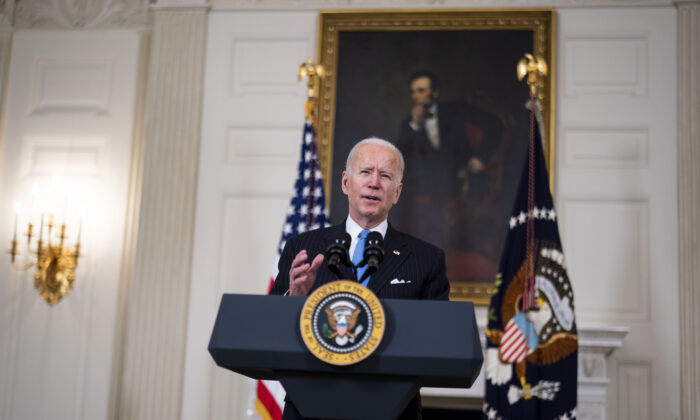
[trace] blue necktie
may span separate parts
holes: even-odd
[[[363,256],[365,247],[366,238],[370,231],[371,230],[363,230],[359,236],[359,240],[353,254],[352,260],[353,264],[357,265],[363,260]],[[358,281],[362,276],[368,267],[366,265],[357,269],[357,275]],[[370,275],[361,284],[366,287],[369,281]]]

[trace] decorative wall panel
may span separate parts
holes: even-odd
[[[566,148],[564,165],[573,167],[596,168],[609,168],[613,169],[632,168],[639,169],[647,167],[648,163],[649,137],[646,129],[622,128],[596,129],[592,128],[582,129],[563,129],[562,145]]]
[[[242,196],[229,196],[224,199],[224,209],[223,214],[221,256],[220,261],[221,267],[219,279],[222,293],[264,293],[268,290],[261,286],[268,282],[274,266],[283,220],[275,221],[279,219],[278,208],[288,205],[289,197],[285,196],[260,196],[247,194]],[[271,221],[265,226],[250,223],[250,221],[257,218]],[[255,249],[255,253],[246,252],[251,249]]]
[[[27,138],[24,142],[26,153],[30,155],[21,161],[26,162],[26,166],[21,173],[25,176],[40,176],[52,173],[95,175],[100,173],[100,157],[109,140],[102,137],[82,138],[58,136],[42,137],[32,137]]]
[[[568,237],[565,250],[571,271],[572,285],[576,294],[577,316],[583,315],[587,319],[603,319],[610,321],[646,320],[649,316],[649,277],[648,260],[649,254],[648,205],[645,201],[629,202],[582,200],[564,200],[564,206],[566,214],[565,227]],[[585,278],[575,275],[578,273],[586,273]]]
[[[235,38],[233,44],[233,72],[231,76],[232,96],[273,93],[274,94],[286,93],[294,95],[303,95],[299,88],[299,83],[294,70],[300,65],[299,58],[310,54],[308,47],[308,39],[249,39]],[[269,65],[274,61],[276,65]]]
[[[114,58],[93,57],[63,57],[59,58],[41,57],[37,59],[35,64],[30,105],[30,113],[44,113],[53,111],[74,112],[81,111],[106,113],[109,107],[112,78],[112,71]]]
[[[227,164],[238,164],[249,165],[288,162],[297,157],[300,144],[296,145],[293,139],[300,138],[300,127],[231,127],[228,132],[225,155]]]
[[[564,39],[564,47],[566,63],[563,76],[565,80],[565,95],[572,96],[591,94],[620,94],[638,96],[646,96],[648,91],[647,79],[648,69],[648,49],[647,40],[643,37],[628,36],[624,37],[577,37],[569,36]]]
[[[651,365],[643,363],[636,364],[630,363],[620,363],[618,366],[618,374],[619,418],[621,420],[651,420],[651,408],[650,403],[652,379],[651,374]]]

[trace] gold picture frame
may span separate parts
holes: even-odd
[[[347,209],[341,193],[339,179],[349,147],[355,142],[369,135],[375,135],[395,141],[410,102],[409,85],[410,74],[426,69],[441,75],[440,96],[458,100],[500,124],[491,152],[485,159],[491,179],[484,185],[500,185],[490,190],[485,186],[480,200],[495,198],[483,212],[492,212],[493,219],[510,214],[520,172],[520,150],[525,148],[520,139],[529,133],[522,133],[528,87],[516,79],[516,64],[526,52],[546,59],[550,71],[540,87],[544,134],[544,149],[552,188],[554,152],[555,13],[553,9],[514,9],[509,10],[428,10],[324,11],[320,12],[317,57],[326,72],[319,88],[317,140],[327,198],[332,218],[345,217]],[[489,303],[495,272],[489,281],[486,276],[493,270],[495,247],[505,239],[507,217],[500,234],[497,227],[482,235],[493,240],[484,247],[484,256],[480,261],[475,236],[465,232],[461,238],[435,243],[446,250],[452,300],[469,300],[482,305]],[[440,220],[444,216],[448,226],[439,228],[448,232],[482,222],[465,213],[479,210],[479,202],[472,201],[476,184],[465,175],[459,182],[463,184],[455,209],[429,217]],[[409,218],[399,229],[413,234],[406,226],[421,225],[426,218],[422,217],[413,224]],[[478,143],[484,138],[484,131],[477,127]],[[405,204],[403,194],[398,206],[410,207],[412,202]],[[470,243],[463,248],[452,243]],[[472,265],[478,273],[468,274]],[[422,163],[412,163],[414,168],[420,168]],[[404,191],[409,187],[404,179]],[[396,210],[392,209],[390,222]]]

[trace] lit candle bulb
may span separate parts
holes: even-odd
[[[63,207],[62,212],[63,210],[62,219],[64,224],[68,222],[68,203],[70,202],[71,196],[71,191],[69,187],[65,186],[64,190],[63,199]]]
[[[60,220],[60,216],[59,212],[62,208],[62,204],[61,201],[62,197],[61,192],[61,187],[62,183],[61,177],[55,175],[51,177],[51,189],[52,189],[48,204],[50,212],[54,215],[56,220]]]
[[[42,239],[43,230],[44,218],[44,214],[42,211],[40,219],[39,238],[39,242],[41,245]]]
[[[77,244],[81,243],[80,242],[82,229],[83,218],[84,217],[80,216],[79,223],[79,228],[77,236]]]
[[[17,241],[17,232],[18,220],[18,216],[21,211],[21,203],[17,202],[14,205],[14,211],[15,215],[14,222],[14,228],[13,241]]]
[[[32,195],[29,217],[30,220],[34,220],[36,209],[37,200],[40,191],[37,183],[34,183],[31,190],[31,197]]]
[[[80,242],[82,229],[83,219],[86,213],[86,211],[85,207],[80,207],[78,211],[79,219],[79,228],[77,238],[77,243],[79,244]]]

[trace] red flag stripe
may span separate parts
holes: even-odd
[[[510,321],[506,328],[502,341],[505,341],[509,339],[518,329],[514,322]]]
[[[281,410],[276,401],[265,385],[262,381],[258,381],[257,392],[257,397],[260,402],[262,406],[265,410],[267,415],[273,420],[281,420],[282,416]],[[260,417],[263,417],[262,413]]]
[[[517,349],[518,348],[524,344],[526,340],[521,336],[517,337],[512,338],[514,339],[507,341],[509,342],[502,343],[502,347],[503,353],[507,353]]]
[[[523,338],[523,334],[516,328],[511,329],[513,332],[506,337],[502,338],[502,343],[506,343],[519,340]]]
[[[510,359],[514,361],[518,361],[522,360],[522,356],[526,353],[528,348],[525,341],[521,345],[514,349],[513,350],[509,356],[509,360]]]
[[[515,342],[513,344],[503,351],[503,355],[504,359],[508,359],[514,354],[520,351],[526,344],[525,340],[523,339],[522,339]]]
[[[514,362],[518,362],[522,361],[525,357],[527,353],[527,351],[529,347],[525,346],[524,346],[520,352],[518,354],[514,355]]]
[[[525,338],[523,336],[519,331],[517,327],[507,328],[506,333],[501,341],[501,347],[507,349],[513,342],[517,342]]]

